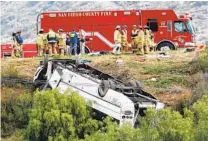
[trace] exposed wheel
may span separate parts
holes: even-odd
[[[136,83],[134,81],[130,81],[129,84],[129,86],[133,87],[137,87]]]
[[[138,81],[130,81],[129,84],[130,86],[135,87],[142,88],[142,84],[141,81],[137,80]]]
[[[114,90],[116,89],[116,85],[114,81],[112,80],[108,80],[110,88]]]
[[[99,86],[98,91],[99,95],[102,97],[104,97],[109,89],[110,87],[109,82],[106,80],[102,80]]]
[[[175,50],[177,49],[175,47],[172,43],[168,42],[163,42],[159,44],[156,48],[156,50],[159,50],[159,52],[162,48],[167,46],[168,47],[170,48],[168,49]]]
[[[138,81],[135,82],[137,87],[142,88],[142,82],[138,80]]]

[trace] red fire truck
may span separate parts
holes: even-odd
[[[131,42],[130,36],[133,25],[142,26],[147,25],[152,31],[154,35],[154,40],[156,44],[156,49],[160,49],[165,46],[167,46],[171,49],[175,50],[179,47],[187,47],[194,46],[195,44],[194,29],[191,21],[192,19],[191,14],[187,13],[178,17],[174,11],[175,10],[167,9],[156,9],[154,10],[119,10],[97,11],[91,11],[69,12],[46,12],[40,13],[37,17],[37,32],[42,28],[46,34],[51,27],[56,33],[60,27],[62,29],[66,32],[71,32],[73,28],[78,32],[80,25],[86,31],[87,37],[91,37],[94,39],[86,43],[86,52],[105,51],[110,51],[114,46],[113,36],[116,25],[128,25],[128,42]]]

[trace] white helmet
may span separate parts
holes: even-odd
[[[136,28],[137,26],[138,25],[133,25],[133,28]]]
[[[120,25],[117,25],[115,29],[120,29],[121,28]]]

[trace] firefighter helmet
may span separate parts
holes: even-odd
[[[127,28],[127,25],[123,25],[123,28]]]
[[[58,32],[63,32],[63,29],[59,29]]]
[[[121,28],[119,24],[118,26],[117,24],[116,29],[120,29]]]
[[[134,25],[133,24],[133,28],[136,28],[138,26]]]

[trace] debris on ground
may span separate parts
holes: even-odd
[[[155,78],[151,78],[151,81],[157,81],[157,79]]]
[[[92,61],[93,60],[84,59],[79,62],[84,63],[91,63]]]
[[[195,48],[193,47],[188,47],[190,48],[186,48],[184,52],[186,53],[187,52],[191,52],[195,51]]]
[[[110,53],[107,51],[98,51],[100,52],[95,52],[87,54],[90,56],[99,56],[104,55]]]
[[[158,53],[157,57],[158,57],[161,58],[159,57],[164,58],[170,58],[171,56],[169,53],[165,52],[161,52],[159,53]]]
[[[145,60],[145,59],[137,56],[136,59],[136,61],[140,62],[144,62]]]
[[[116,60],[116,63],[119,64],[119,65],[124,63],[124,61],[120,59]]]

